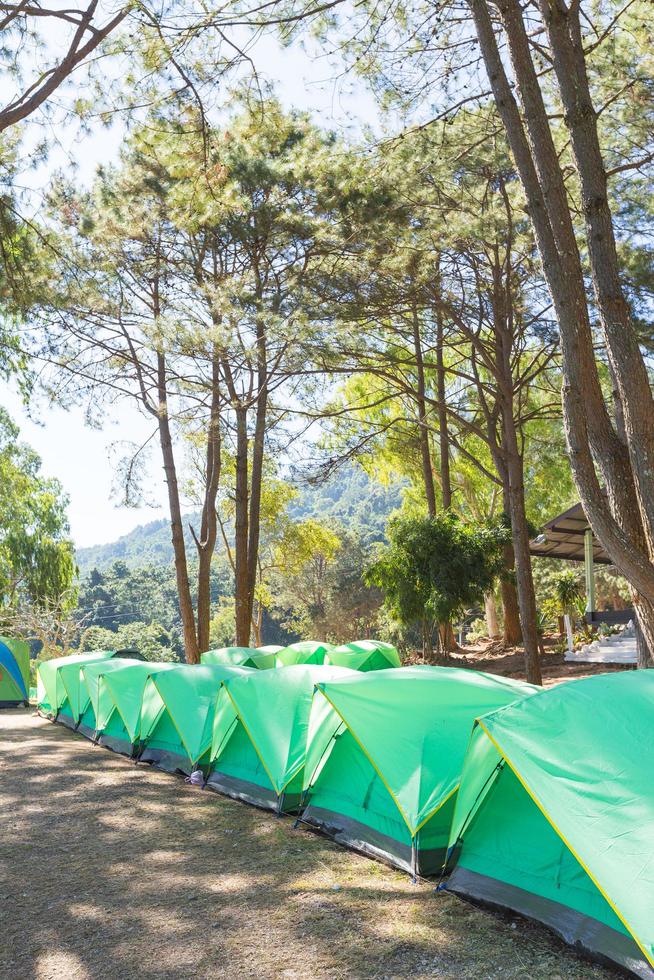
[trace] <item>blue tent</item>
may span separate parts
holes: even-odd
[[[7,637],[0,637],[0,707],[8,707],[29,703],[29,645],[23,641]]]

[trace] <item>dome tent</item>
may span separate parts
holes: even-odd
[[[161,672],[180,669],[183,664],[170,662],[158,663],[146,661],[121,665],[122,669],[101,673],[99,700],[97,740],[99,744],[115,752],[133,757],[138,753],[141,737],[144,693],[151,677]]]
[[[311,665],[294,665],[279,670],[247,675],[224,681],[220,695],[221,710],[217,711],[213,735],[208,785],[224,794],[279,812],[294,812],[300,801],[307,744],[308,726],[315,683],[347,676],[351,673],[348,669]]]
[[[201,653],[201,663],[206,664],[240,666],[250,667],[258,669],[267,669],[274,668],[276,650],[260,648],[234,647],[226,647]]]
[[[105,681],[107,674],[117,671],[124,671],[134,666],[149,672],[164,665],[133,659],[115,657],[107,660],[99,660],[83,665],[80,672],[82,688],[86,691],[87,699],[85,705],[81,709],[77,729],[80,733],[93,740],[98,740],[108,727],[118,722],[120,728],[125,729],[116,713],[116,707],[111,691]]]
[[[291,644],[278,652],[276,656],[276,663],[277,667],[289,666],[299,664],[317,664],[322,665],[325,661],[325,656],[333,649],[333,645],[327,642],[310,640]]]
[[[30,649],[28,644],[21,640],[10,637],[0,636],[0,708],[27,705],[29,701]]]
[[[649,980],[654,979],[654,813],[652,719],[654,712],[654,672],[639,671],[599,675],[571,681],[478,719],[468,749],[450,839],[452,872],[447,889],[481,902],[510,909],[546,924],[570,943]]]
[[[362,672],[402,666],[397,649],[391,644],[375,640],[358,640],[338,646],[328,652],[325,662],[334,665],[348,667]]]
[[[37,675],[38,687],[37,697],[39,713],[74,729],[79,724],[80,718],[88,703],[88,693],[82,682],[81,671],[85,664],[117,658],[144,659],[137,650],[116,650],[92,651],[84,654],[50,659],[40,664]]]
[[[139,761],[149,762],[166,771],[189,774],[196,768],[206,769],[208,765],[218,696],[222,681],[250,672],[252,668],[234,666],[201,664],[197,665],[180,665],[174,670],[154,673],[148,678],[142,697]]]
[[[85,664],[101,660],[108,660],[114,656],[115,651],[105,650],[51,659],[40,664],[37,673],[37,711],[52,720],[57,720],[72,728],[76,726],[79,716],[80,671]]]
[[[340,842],[418,875],[434,874],[443,866],[460,774],[473,721],[479,715],[536,692],[538,687],[465,669],[421,666],[354,674],[343,679],[317,683],[312,711],[305,769],[303,822],[313,826]]]

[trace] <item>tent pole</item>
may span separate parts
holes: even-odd
[[[593,545],[594,541],[592,529],[587,527],[584,536],[584,554],[585,580],[587,601],[586,608],[586,614],[588,621],[592,621],[592,615],[595,611],[595,586]]]
[[[413,884],[417,884],[417,852],[416,839],[414,835],[411,844],[411,868],[412,880]]]

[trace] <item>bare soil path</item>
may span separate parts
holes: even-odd
[[[27,711],[5,710],[0,712],[0,977],[15,980],[175,980],[194,978],[443,978],[447,980],[609,980],[613,972],[582,961],[546,931],[521,920],[505,919],[471,908],[425,883],[412,884],[408,877],[342,849],[321,838],[293,828],[293,823],[186,785],[180,779],[134,765]]]

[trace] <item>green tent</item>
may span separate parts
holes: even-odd
[[[343,843],[416,874],[434,874],[444,862],[457,788],[474,718],[540,689],[515,681],[464,669],[420,666],[355,674],[344,679],[317,684],[312,713],[305,771],[305,806],[301,819]]]
[[[238,799],[281,812],[291,812],[297,809],[301,797],[308,728],[315,683],[347,676],[352,672],[347,669],[314,665],[296,665],[273,671],[253,673],[223,682],[213,733],[210,770],[207,784],[212,788]]]
[[[202,664],[198,665],[182,665],[171,671],[154,673],[148,680],[143,696],[141,723],[139,761],[149,762],[167,771],[190,774],[195,769],[208,767],[217,701],[221,683],[229,678],[250,672],[251,668],[235,666]]]
[[[329,651],[324,662],[334,665],[348,667],[362,672],[402,666],[397,649],[391,644],[375,640],[360,640],[344,644]]]
[[[0,708],[16,706],[29,703],[30,661],[30,649],[28,644],[21,640],[10,637],[0,636]]]
[[[101,660],[107,660],[115,656],[115,651],[107,650],[103,651],[94,651],[80,655],[73,655],[51,659],[40,664],[37,674],[37,706],[40,714],[63,723],[72,728],[76,726],[79,720],[81,683],[80,672],[85,664]]]
[[[563,684],[477,720],[468,750],[450,838],[453,872],[447,885],[449,890],[485,903],[505,907],[545,923],[570,943],[616,963],[640,977],[654,979],[654,744],[651,733],[654,716],[654,671],[639,671],[599,675]]]
[[[333,645],[327,642],[309,641],[304,641],[291,644],[278,652],[276,656],[276,663],[277,667],[289,666],[299,664],[315,664],[320,665],[324,664],[326,654],[333,649]]]
[[[269,653],[276,654],[280,652],[283,648],[283,646],[274,644],[268,644],[256,648],[257,653]]]
[[[227,647],[201,653],[201,664],[241,666],[250,667],[258,669],[269,669],[275,667],[275,651],[262,648]]]
[[[133,666],[149,672],[162,665],[134,659],[117,657],[107,660],[101,660],[85,664],[80,671],[82,689],[86,694],[86,701],[82,693],[80,703],[84,702],[80,715],[77,730],[89,738],[95,740],[109,728],[118,726],[122,733],[124,727],[117,712],[112,694],[105,681],[107,674],[117,671],[124,671]]]
[[[140,747],[142,722],[144,711],[144,701],[151,677],[161,672],[181,669],[182,663],[157,663],[148,661],[125,664],[121,669],[102,673],[99,695],[98,724],[98,743],[113,751],[130,756],[136,756]],[[150,697],[149,702],[158,699]]]

